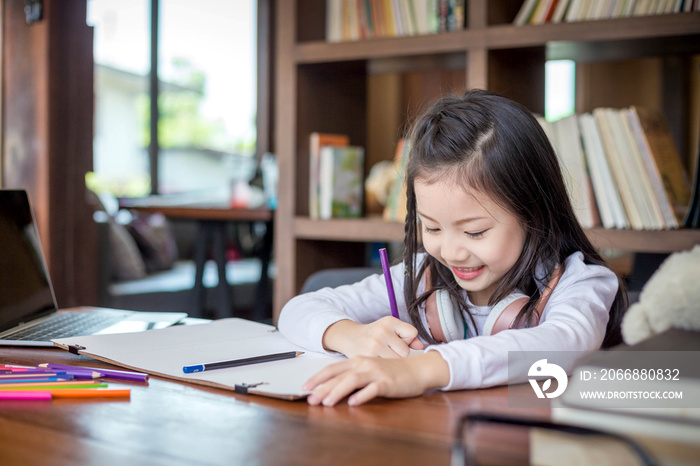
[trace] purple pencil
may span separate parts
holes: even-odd
[[[388,259],[387,252],[385,248],[381,248],[379,251],[380,258],[385,279],[390,303],[391,311],[392,316],[398,319],[398,308],[390,272],[389,264]]]
[[[44,363],[39,365],[39,367],[45,367],[58,370],[83,370],[99,372],[103,377],[107,377],[125,380],[140,381],[146,381],[148,378],[148,374],[136,372],[115,370],[80,366],[61,365],[59,364]]]
[[[58,376],[67,375],[71,375],[75,378],[86,379],[90,379],[97,378],[101,376],[99,372],[76,368],[68,370],[30,367],[32,368],[15,368],[10,372],[4,372],[0,373],[0,376],[5,375],[29,375],[31,376],[45,374],[57,374]]]

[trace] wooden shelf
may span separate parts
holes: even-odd
[[[577,62],[576,107],[581,113],[597,106],[662,105],[676,138],[687,140],[696,127],[689,124],[692,92],[684,87],[693,56],[700,53],[700,12],[543,25],[513,26],[512,21],[523,2],[519,0],[470,0],[467,4],[469,25],[462,31],[428,35],[334,43],[324,42],[326,0],[286,0],[277,2],[275,149],[280,164],[279,205],[275,213],[275,259],[278,272],[275,282],[274,319],[285,302],[297,293],[306,278],[319,269],[363,265],[366,243],[403,241],[405,225],[372,218],[319,221],[308,218],[308,137],[314,131],[347,134],[354,145],[366,146],[367,168],[380,160],[391,160],[396,140],[424,103],[446,93],[472,88],[485,88],[514,99],[536,113],[544,113],[546,60],[568,58]],[[700,230],[644,231],[592,229],[586,232],[596,248],[648,253],[668,253],[688,249],[700,243]],[[629,82],[611,78],[621,76],[616,68],[602,75],[592,67],[613,62],[623,63],[653,56],[655,76],[649,78],[652,93],[633,67],[623,70]]]
[[[480,29],[430,35],[389,38],[370,39],[359,41],[332,43],[323,41],[305,42],[293,47],[293,61],[299,64],[322,63],[355,60],[366,60],[405,56],[455,52],[465,52],[482,48],[496,49],[546,46],[554,42],[585,42],[622,41],[640,39],[652,39],[656,40],[693,35],[700,35],[700,12],[682,14],[651,16],[593,21],[523,26],[501,25]],[[700,39],[694,45],[692,41],[684,41],[688,46],[698,48],[700,44]]]
[[[587,235],[595,247],[601,249],[617,249],[630,252],[659,253],[671,253],[676,251],[690,249],[695,245],[700,243],[700,229],[686,229],[655,231],[642,231],[595,228],[586,231]]]
[[[641,39],[660,39],[700,34],[700,14],[695,13],[663,15],[591,21],[523,26],[504,25],[487,28],[485,41],[488,48],[514,48],[534,46],[543,46],[552,42],[565,41],[585,42],[614,41]]]
[[[313,63],[373,59],[387,57],[405,56],[465,51],[468,43],[473,47],[483,47],[484,35],[480,32],[465,30],[457,32],[429,35],[391,38],[383,38],[349,42],[330,43],[322,41],[300,44],[295,47],[294,60],[298,63]]]
[[[315,220],[303,217],[296,217],[294,223],[294,233],[297,238],[310,240],[365,242],[380,241],[387,242],[402,241],[404,236],[404,223],[392,222],[386,222],[378,218],[353,219]],[[622,230],[595,228],[586,231],[587,235],[597,248],[606,249],[614,249],[631,252],[662,253],[668,253],[692,248],[696,244],[700,244],[700,230],[694,229],[686,229],[655,231]]]
[[[404,224],[396,222],[387,222],[380,219],[345,219],[323,220],[312,220],[308,218],[296,217],[294,224],[294,230],[295,236],[301,239],[310,239],[340,241],[352,241],[365,242],[380,241],[385,242],[402,241],[404,236]]]

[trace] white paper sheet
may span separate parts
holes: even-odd
[[[289,342],[272,326],[237,318],[229,318],[198,325],[184,325],[136,333],[73,337],[53,340],[54,344],[65,349],[79,344],[78,353],[130,369],[164,377],[228,389],[247,387],[248,393],[287,399],[300,399],[311,393],[301,390],[302,384],[325,366],[343,360],[345,356],[338,356],[309,352]],[[183,366],[258,356],[287,351],[306,351],[296,358],[187,374],[183,372]]]

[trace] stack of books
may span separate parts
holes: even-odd
[[[462,30],[466,22],[466,11],[465,0],[327,0],[326,9],[326,38],[328,42],[350,41],[386,37],[395,37],[432,34]]]
[[[656,230],[677,228],[682,225],[687,214],[691,193],[688,176],[664,118],[660,113],[637,107],[622,109],[598,108],[589,113],[574,115],[552,122],[539,118],[540,123],[549,137],[560,159],[573,207],[582,225],[587,228],[601,225],[606,228],[631,228],[637,230]]]
[[[514,25],[536,24],[598,20],[639,16],[670,14],[696,11],[700,11],[700,3],[696,0],[525,0],[513,21]]]
[[[618,433],[644,437],[661,438],[677,442],[697,444],[700,434],[700,407],[696,407],[697,395],[700,391],[700,367],[696,363],[696,355],[700,348],[700,335],[698,331],[672,328],[631,346],[621,345],[610,350],[597,352],[577,367],[571,377],[566,391],[560,396],[551,400],[552,419],[557,422],[601,429]],[[610,390],[620,397],[616,399],[610,397]],[[600,391],[592,390],[591,387],[607,387]]]
[[[364,175],[364,148],[349,145],[349,137],[345,135],[313,132],[310,137],[309,178],[309,218],[314,219],[351,218],[361,217],[363,213]]]

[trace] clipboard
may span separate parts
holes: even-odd
[[[301,389],[302,384],[322,368],[346,358],[341,355],[332,355],[307,351],[290,342],[273,326],[238,318],[226,318],[203,324],[176,326],[142,332],[71,337],[52,340],[55,346],[74,353],[119,366],[124,368],[170,379],[231,390],[240,393],[258,395],[287,400],[300,400],[312,393]],[[251,365],[184,374],[183,367],[188,365],[251,357],[287,351],[305,351],[296,358]]]

